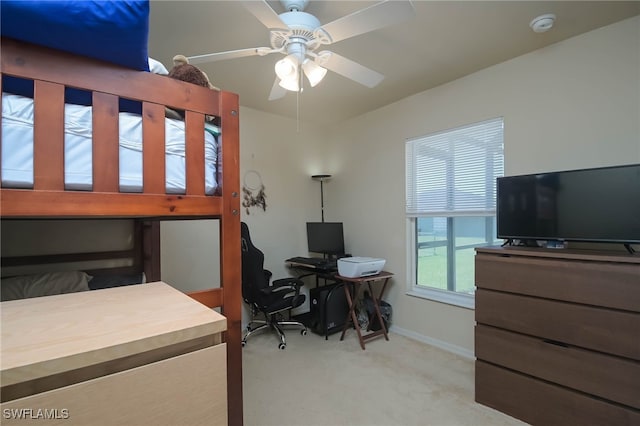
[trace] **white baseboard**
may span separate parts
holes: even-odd
[[[475,360],[475,356],[474,352],[462,347],[440,340],[430,337],[422,335],[413,331],[408,330],[392,325],[389,330],[390,331],[421,342],[458,355],[471,360]]]

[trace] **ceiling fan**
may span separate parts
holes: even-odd
[[[368,87],[374,87],[382,81],[384,76],[377,72],[333,52],[326,50],[319,51],[321,46],[330,44],[407,20],[416,14],[410,0],[386,0],[322,25],[316,17],[304,11],[310,0],[280,0],[286,11],[280,14],[276,13],[266,1],[267,0],[242,2],[244,7],[266,26],[270,31],[270,47],[258,47],[192,56],[188,58],[191,64],[204,63],[250,56],[263,56],[273,53],[280,53],[286,56],[275,64],[276,78],[268,100],[274,100],[285,96],[287,90],[299,92],[302,88],[304,74],[312,87],[316,86],[330,70]]]

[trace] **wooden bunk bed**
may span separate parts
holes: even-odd
[[[3,76],[13,76],[34,81],[33,188],[19,189],[4,187],[0,189],[0,211],[2,220],[21,219],[122,218],[136,220],[136,235],[140,236],[131,255],[135,260],[131,269],[143,269],[148,281],[160,280],[159,245],[159,220],[217,218],[220,225],[220,287],[189,294],[193,298],[210,308],[220,308],[227,321],[227,329],[223,336],[227,349],[228,424],[241,425],[243,421],[241,330],[240,207],[239,192],[239,118],[238,95],[228,92],[211,90],[147,72],[133,70],[91,59],[2,37],[1,71]],[[93,181],[90,190],[66,190],[64,164],[64,101],[65,86],[92,92],[93,132],[93,159]],[[119,187],[119,161],[118,108],[119,97],[140,102],[142,106],[143,149],[142,191],[138,193],[122,193]],[[185,111],[185,190],[183,194],[167,194],[165,186],[165,107]],[[203,138],[206,116],[213,116],[221,131],[217,181],[218,188],[214,195],[206,195]],[[25,259],[13,259],[13,264],[25,263]],[[44,257],[38,261],[53,261],[53,257]],[[3,266],[11,264],[11,260],[3,259]]]

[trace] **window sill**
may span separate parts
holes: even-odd
[[[475,299],[474,295],[465,294],[429,288],[415,286],[407,292],[407,295],[417,297],[451,305],[469,309],[475,309]]]

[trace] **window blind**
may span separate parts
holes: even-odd
[[[411,217],[444,216],[479,216],[495,214],[496,196],[496,178],[504,174],[503,134],[503,118],[500,117],[412,139],[406,141],[406,214]]]

